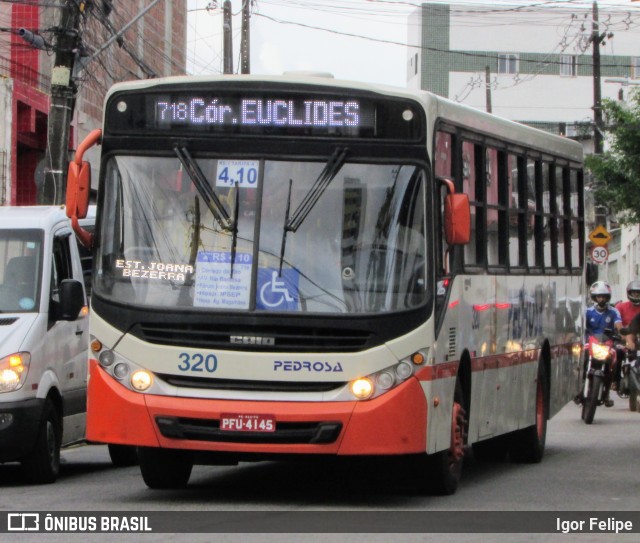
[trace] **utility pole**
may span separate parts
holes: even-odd
[[[599,29],[598,3],[594,1],[593,6],[593,13],[592,34],[591,39],[593,46],[593,84],[594,104],[593,108],[594,112],[594,154],[603,154],[603,134],[604,128],[602,112],[601,87],[601,73],[600,46],[605,37],[604,32],[601,36]]]
[[[486,103],[486,110],[488,113],[492,113],[492,101],[491,90],[490,75],[491,75],[490,71],[490,67],[487,65],[485,68],[485,81]]]
[[[223,4],[223,74],[233,74],[233,64],[232,51],[233,47],[232,38],[232,23],[231,0],[225,0]]]
[[[241,74],[250,74],[250,14],[251,0],[243,0],[241,36]]]
[[[74,63],[80,44],[79,28],[81,16],[92,2],[66,0],[61,13],[60,24],[55,30],[55,56],[51,80],[51,92],[43,186],[39,188],[37,198],[38,204],[61,204],[65,202],[66,181],[70,132],[77,89],[72,77]]]

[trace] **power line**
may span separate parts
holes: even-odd
[[[374,42],[400,46],[408,48],[468,57],[494,60],[498,60],[498,56],[487,53],[473,52],[458,50],[453,50],[421,45],[415,45],[403,42],[361,35],[307,24],[298,22],[279,19],[260,13],[254,13],[258,17],[263,18],[279,24],[298,26],[305,28],[316,30],[349,37],[353,37]],[[536,64],[541,62],[537,60],[521,59],[520,62]],[[552,65],[561,65],[562,61],[548,61],[547,64]],[[620,64],[603,64],[600,66],[607,67],[620,67]]]

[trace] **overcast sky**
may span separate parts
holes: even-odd
[[[250,41],[251,50],[250,65],[252,74],[280,74],[285,71],[309,70],[333,73],[336,78],[388,84],[405,87],[406,80],[408,16],[421,2],[414,0],[253,0]],[[222,0],[188,0],[187,71],[194,74],[219,74],[223,69],[222,48]],[[524,8],[528,6],[565,7],[579,7],[591,9],[593,2],[540,0],[475,2],[471,0],[452,2],[431,0],[438,3],[479,4],[491,5],[495,9]],[[234,71],[238,71],[239,61],[242,0],[232,0]],[[635,11],[640,10],[640,1],[634,4],[629,0],[599,0],[599,6],[614,6]]]

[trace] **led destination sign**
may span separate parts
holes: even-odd
[[[295,91],[288,89],[233,89],[225,88],[202,90],[165,88],[113,94],[107,105],[106,118],[106,133],[123,134],[158,132],[171,132],[177,135],[204,134],[221,134],[316,137],[341,137],[407,140],[417,140],[422,136],[424,124],[419,106],[410,100],[377,96],[370,94],[339,93],[334,89],[327,92]]]
[[[157,126],[170,125],[207,125],[276,126],[291,127],[295,126],[320,127],[373,127],[374,116],[356,100],[271,99],[245,98],[231,102],[215,98],[209,99],[195,97],[188,100],[169,101],[160,99],[155,104],[155,117]]]

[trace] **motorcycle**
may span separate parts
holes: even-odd
[[[629,398],[629,410],[634,411],[640,412],[640,402],[637,401],[640,394],[640,359],[639,361],[640,352],[637,352],[635,360],[630,360],[626,356],[622,362],[620,382],[618,388],[618,395],[624,399]],[[622,328],[621,333],[625,335],[629,333],[628,329]]]
[[[586,359],[585,375],[583,389],[580,399],[582,406],[582,419],[587,424],[591,424],[594,419],[596,408],[600,405],[612,406],[613,402],[609,403],[605,402],[613,376],[613,369],[616,363],[617,355],[615,341],[621,342],[621,338],[611,330],[605,330],[605,334],[597,334],[589,336],[585,351]]]

